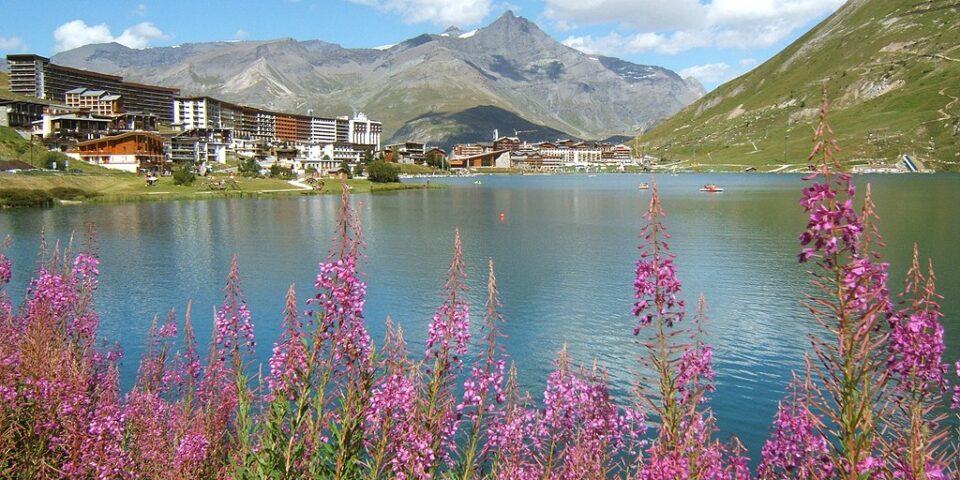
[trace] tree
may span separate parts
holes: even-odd
[[[353,173],[354,176],[359,176],[363,175],[364,171],[364,164],[362,163],[358,163],[355,167]]]
[[[425,161],[427,165],[433,167],[433,168],[444,169],[444,161],[443,156],[436,152],[428,152],[425,157]]]
[[[196,178],[192,164],[187,163],[183,163],[176,168],[173,173],[173,179],[174,185],[190,185],[195,182]]]
[[[381,161],[374,161],[368,167],[368,178],[373,182],[382,183],[399,182],[399,168],[394,165]]]
[[[286,179],[293,178],[294,175],[291,167],[284,167],[277,164],[273,164],[269,169],[271,177],[280,178]]]
[[[346,174],[348,178],[352,178],[351,168],[350,170],[349,164],[346,158],[343,158],[340,165],[339,171]]]
[[[238,172],[245,176],[252,177],[256,177],[260,175],[260,166],[256,159],[252,157],[247,157],[249,158],[241,159],[238,165]]]

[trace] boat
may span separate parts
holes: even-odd
[[[648,183],[642,182],[638,185],[638,189],[641,190],[647,190],[650,188]]]
[[[472,183],[479,185],[482,184],[481,180],[477,180]]]
[[[704,186],[700,188],[700,191],[709,192],[724,192],[723,188],[715,184],[705,184]]]

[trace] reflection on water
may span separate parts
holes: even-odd
[[[536,395],[541,392],[553,358],[565,343],[576,360],[606,366],[616,395],[629,396],[636,377],[640,349],[632,333],[633,270],[648,193],[636,188],[647,177],[623,176],[487,177],[480,186],[467,179],[447,179],[450,189],[360,196],[354,199],[364,223],[368,258],[363,268],[369,285],[366,315],[373,338],[383,338],[383,321],[388,314],[404,327],[414,355],[421,355],[428,320],[439,301],[455,228],[461,228],[476,313],[481,310],[487,256],[495,259],[506,321],[507,348],[519,369],[521,382]],[[296,283],[300,299],[312,295],[317,263],[325,257],[339,198],[328,196],[260,200],[246,199],[112,205],[0,212],[0,231],[15,237],[10,254],[17,266],[11,296],[22,299],[26,286],[25,269],[36,264],[37,245],[42,227],[48,239],[66,240],[72,231],[82,232],[87,221],[96,223],[102,260],[101,288],[97,297],[103,338],[121,343],[128,354],[121,369],[125,386],[131,385],[150,321],[174,307],[181,313],[190,299],[201,342],[210,338],[208,327],[233,255],[238,253],[243,281],[256,326],[260,356],[265,360],[279,331],[284,294],[290,283]],[[685,295],[691,306],[702,291],[709,307],[707,329],[714,347],[718,389],[711,402],[724,433],[738,433],[756,457],[792,368],[800,369],[814,323],[799,302],[809,285],[803,266],[796,264],[797,237],[805,221],[798,205],[802,181],[796,176],[735,175],[658,177]],[[960,356],[960,257],[953,245],[960,236],[958,175],[856,177],[873,183],[896,292],[907,267],[913,241],[919,241],[921,252],[934,258],[946,317],[949,359]],[[704,183],[719,183],[726,192],[712,195],[697,190]]]

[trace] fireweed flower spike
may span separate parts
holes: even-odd
[[[495,277],[493,258],[488,260],[488,293],[483,327],[486,331],[486,346],[473,365],[471,375],[463,384],[463,398],[456,408],[458,417],[465,415],[472,425],[467,442],[467,448],[461,459],[462,480],[469,480],[477,476],[477,456],[484,449],[481,443],[484,431],[490,429],[491,418],[501,414],[498,407],[506,401],[503,388],[505,375],[506,355],[497,343],[497,339],[503,336],[500,325],[505,321],[497,308],[501,306]]]
[[[950,463],[947,448],[951,432],[944,424],[946,414],[937,412],[947,391],[946,375],[948,367],[943,361],[944,345],[943,337],[944,329],[940,322],[942,316],[935,286],[935,277],[931,261],[925,276],[920,265],[918,249],[915,243],[912,265],[907,274],[905,291],[901,294],[906,306],[893,317],[888,349],[887,369],[892,378],[897,415],[891,416],[892,438],[885,450],[891,455],[888,462],[896,478],[946,478],[944,467]]]
[[[832,477],[833,466],[827,441],[818,431],[821,421],[810,411],[808,394],[810,387],[801,383],[800,379],[795,377],[788,387],[789,393],[787,398],[780,403],[773,425],[771,438],[766,441],[762,450],[762,458],[758,471],[758,477],[765,480],[792,478],[800,480],[813,480]]]
[[[685,318],[684,301],[677,298],[681,287],[673,260],[675,256],[669,252],[669,245],[666,241],[671,238],[662,220],[665,216],[660,199],[656,180],[651,180],[652,190],[648,211],[643,215],[647,222],[641,230],[640,260],[636,262],[635,296],[636,300],[632,313],[639,318],[639,323],[633,334],[638,335],[642,327],[650,325],[655,317],[660,317],[668,327]]]
[[[459,231],[457,228],[454,235],[454,253],[447,274],[444,303],[437,308],[429,326],[423,364],[425,368],[424,377],[427,382],[422,393],[425,402],[421,409],[422,421],[432,435],[431,453],[438,461],[449,459],[449,446],[455,437],[460,421],[455,409],[454,391],[458,374],[462,368],[462,358],[466,354],[470,337],[470,319],[469,306],[463,298],[466,288],[466,271]],[[429,474],[434,475],[440,464],[434,464]]]
[[[684,301],[677,298],[681,286],[667,241],[670,237],[662,220],[665,216],[656,184],[652,181],[653,185],[649,207],[644,217],[647,222],[641,231],[641,253],[636,270],[634,315],[641,318],[633,334],[638,335],[645,330],[653,331],[641,343],[647,353],[642,359],[643,366],[650,373],[641,377],[640,393],[642,399],[659,419],[657,436],[648,449],[639,470],[639,478],[646,480],[682,478],[712,479],[748,477],[747,460],[737,439],[726,445],[711,439],[716,431],[712,415],[706,405],[706,393],[713,390],[712,348],[703,342],[702,322],[705,318],[705,302],[701,296],[693,329],[679,324],[685,315]],[[689,338],[689,342],[675,340],[685,336]]]
[[[272,395],[286,396],[289,400],[294,400],[293,396],[305,386],[305,375],[307,371],[307,351],[304,341],[303,324],[300,317],[299,307],[296,299],[295,286],[291,285],[288,289],[283,321],[283,333],[280,340],[273,345],[273,353],[269,361],[270,374],[267,383]]]

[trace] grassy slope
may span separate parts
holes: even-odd
[[[60,153],[47,151],[38,142],[34,144],[20,136],[15,130],[9,127],[0,127],[0,160],[19,160],[41,168],[48,168],[47,162],[54,159],[60,164],[69,160],[70,170],[79,170],[84,173],[114,176],[130,175],[101,167],[74,160]]]
[[[724,85],[643,136],[641,144],[647,153],[693,164],[709,164],[708,168],[737,170],[754,165],[765,171],[785,162],[801,168],[810,149],[812,129],[817,120],[820,85],[826,82],[832,103],[831,122],[843,150],[842,158],[850,163],[891,162],[904,153],[915,156],[937,170],[954,170],[960,165],[960,101],[953,100],[960,95],[960,28],[960,5],[954,0],[919,2],[869,0],[851,2],[772,59],[747,74]],[[878,96],[870,95],[885,86],[893,88]]]

